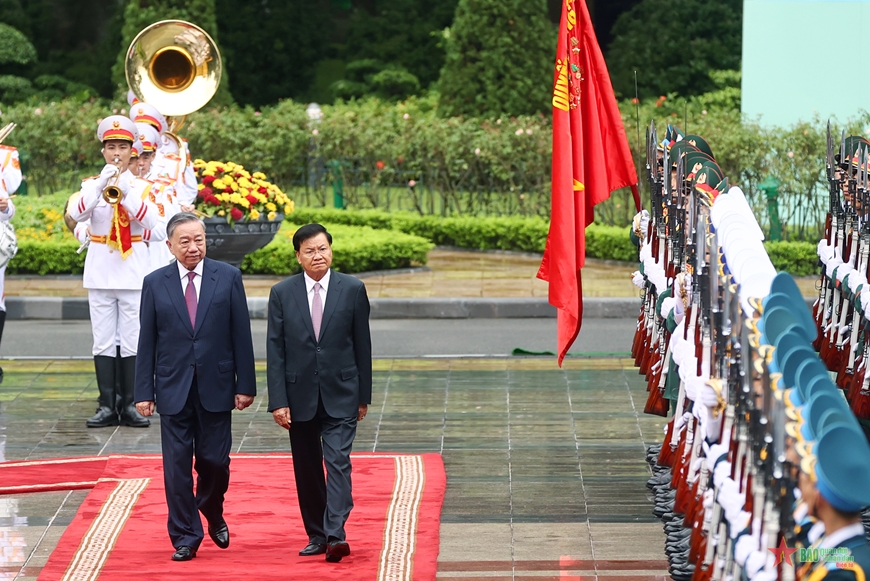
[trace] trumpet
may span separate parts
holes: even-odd
[[[122,172],[120,166],[120,158],[115,157],[112,164],[117,167],[117,171],[102,192],[103,199],[110,205],[115,205],[119,203],[123,194],[118,185],[119,180]]]

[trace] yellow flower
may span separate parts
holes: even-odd
[[[231,200],[231,194],[225,193],[223,193],[216,196],[218,199],[224,202],[227,202]]]
[[[269,202],[267,203],[266,204],[266,208],[270,213],[274,213],[277,211],[277,207],[275,203]],[[271,217],[270,220],[272,219]]]
[[[231,203],[235,204],[239,204],[243,198],[239,194],[235,193],[231,193],[233,194],[226,194],[228,195],[228,199]]]
[[[225,211],[223,210],[219,210],[217,213],[217,215],[222,217],[226,215]]]
[[[256,172],[251,176],[254,178],[260,180],[264,180],[266,179],[266,175],[264,173],[260,172]]]
[[[288,214],[292,213],[294,208],[294,204],[291,200],[289,203],[285,205],[284,212],[285,210],[285,215]]]
[[[245,198],[241,198],[237,203],[246,209],[250,207],[250,202],[246,199]]]
[[[215,171],[213,168],[209,168],[202,171],[202,176],[213,176],[215,175]]]
[[[230,187],[234,190],[232,191],[238,191],[239,187],[237,183],[233,181],[234,182],[229,183]]]
[[[201,183],[197,186],[198,191],[199,190],[201,190],[205,188],[205,185]]]
[[[227,186],[227,185],[223,180],[222,178],[219,178],[213,181],[212,185],[213,189],[218,190],[224,190]]]
[[[274,211],[271,211],[267,214],[267,219],[270,221],[276,220],[275,219],[277,215],[278,214]]]
[[[260,218],[260,214],[256,209],[252,209],[250,212],[250,219],[253,220],[257,220]]]

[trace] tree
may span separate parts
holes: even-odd
[[[547,19],[546,0],[459,0],[453,24],[445,33],[446,58],[438,84],[440,92],[439,113],[446,116],[466,115],[487,116],[531,114],[548,109],[553,76],[556,36],[554,27]]]
[[[36,50],[27,38],[18,30],[6,24],[0,23],[0,101],[9,103],[25,99],[32,94],[32,83],[21,75],[26,65],[36,60],[37,56]]]
[[[347,62],[370,59],[389,64],[397,68],[404,68],[418,79],[422,87],[427,87],[437,80],[444,61],[444,50],[439,45],[440,32],[451,24],[458,0],[378,0],[372,10],[357,9],[352,13],[345,42],[344,57]]]
[[[121,50],[112,71],[113,81],[120,87],[127,87],[124,69],[127,50],[131,42],[142,29],[161,20],[176,19],[188,21],[202,28],[218,43],[215,0],[129,0],[124,11],[121,39]],[[220,86],[210,104],[227,104],[233,101],[229,91],[229,76],[224,66]]]
[[[314,79],[317,61],[321,59],[328,40],[327,35],[330,25],[327,12],[322,9],[321,0],[216,0],[218,26],[221,32],[221,50],[225,57],[226,68],[233,79],[232,95],[237,102],[257,107],[276,102],[283,98],[302,98]]]
[[[645,0],[618,18],[613,29],[613,40],[605,54],[616,94],[624,98],[634,96],[634,71],[637,71],[638,87],[641,98],[676,93],[684,96],[697,95],[716,88],[708,73],[712,70],[735,70],[740,68],[742,0],[723,0],[716,2],[705,0]]]

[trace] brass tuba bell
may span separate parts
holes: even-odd
[[[169,120],[170,128],[163,133],[174,140],[178,146],[180,155],[186,163],[184,144],[174,132],[183,122],[182,117],[203,107],[214,95],[220,83],[222,68],[220,53],[214,41],[203,29],[189,22],[178,20],[165,20],[151,25],[140,31],[128,48],[125,66],[126,77],[129,87],[139,99],[153,106]]]

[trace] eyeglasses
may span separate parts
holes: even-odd
[[[325,256],[331,253],[331,248],[327,246],[325,246],[315,249],[309,249],[302,252],[301,253],[304,257],[308,258],[312,258],[318,254],[322,256]]]

